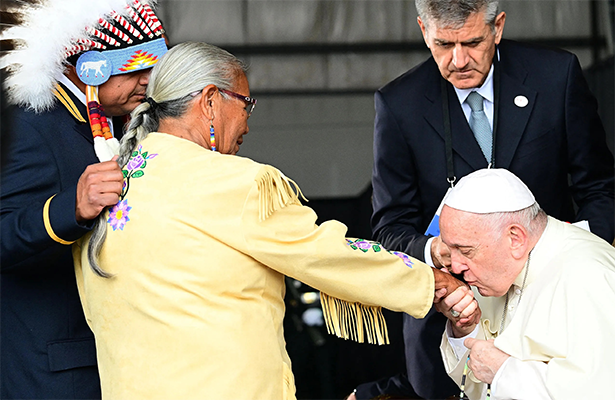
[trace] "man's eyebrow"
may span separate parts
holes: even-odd
[[[463,45],[471,44],[480,42],[486,39],[485,38],[484,36],[477,36],[479,37],[474,37],[469,39],[465,41],[459,42]],[[439,38],[435,38],[434,41],[439,45],[444,45],[454,43],[454,42]]]
[[[485,38],[484,36],[478,36],[480,37],[475,37],[465,41],[462,41],[461,44],[470,44],[480,42],[486,39]]]

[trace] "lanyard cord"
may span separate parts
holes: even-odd
[[[447,181],[452,188],[456,180],[454,169],[452,143],[452,134],[448,96],[448,82],[441,76],[441,91],[442,107],[444,127],[444,133],[447,167]],[[499,106],[500,84],[500,71],[496,48],[493,61],[494,69],[493,78],[494,100],[494,110],[492,136],[492,156],[490,162],[489,167],[495,167],[495,149],[498,114]]]

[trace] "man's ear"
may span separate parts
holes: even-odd
[[[529,245],[529,236],[527,230],[519,224],[513,224],[507,227],[506,233],[509,243],[512,256],[516,259],[521,259],[525,257],[528,245]]]
[[[495,28],[495,43],[498,44],[500,43],[502,36],[505,23],[506,16],[505,12],[501,12],[500,14],[496,16],[496,18],[494,22]]]
[[[417,18],[417,22],[420,27],[424,40],[428,48],[429,48],[429,44],[427,40],[426,27],[422,20],[420,16],[418,17]]]

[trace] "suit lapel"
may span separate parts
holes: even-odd
[[[448,99],[449,111],[451,120],[452,138],[452,150],[474,169],[478,169],[485,168],[488,164],[469,126],[455,92],[453,86],[447,82]],[[444,142],[445,138],[442,105],[442,95],[439,83],[438,85],[431,85],[431,89],[425,95],[431,104],[425,109],[424,117],[433,128],[441,137]],[[441,78],[439,72],[436,67],[438,82]]]
[[[75,121],[74,130],[84,137],[90,142],[93,143],[93,137],[88,120],[88,116],[86,106],[67,88],[62,83],[58,83],[59,87],[56,96],[61,104],[70,114]]]
[[[502,68],[500,80],[500,88],[497,133],[496,131],[495,162],[497,168],[509,168],[520,141],[522,137],[535,104],[537,92],[523,84],[527,75],[527,71],[524,66],[512,58],[507,59],[505,50],[501,49],[501,64]],[[527,105],[523,105],[527,99]]]
[[[81,124],[76,124],[73,129],[93,144],[94,140],[92,132],[89,123],[79,123]]]

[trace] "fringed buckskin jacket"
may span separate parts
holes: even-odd
[[[285,274],[320,290],[325,319],[330,332],[346,338],[382,344],[388,340],[380,306],[422,318],[431,308],[434,292],[434,278],[430,267],[401,253],[388,252],[377,243],[345,237],[346,228],[341,222],[329,221],[316,226],[317,215],[308,207],[301,205],[299,188],[275,168],[242,157],[212,152],[192,142],[162,133],[151,133],[137,148],[124,169],[125,185],[120,202],[107,212],[107,236],[99,258],[101,268],[114,276],[105,279],[93,273],[89,265],[86,252],[89,235],[73,246],[77,280],[87,321],[95,335],[103,395],[104,399],[295,399],[295,386],[283,334]]]

